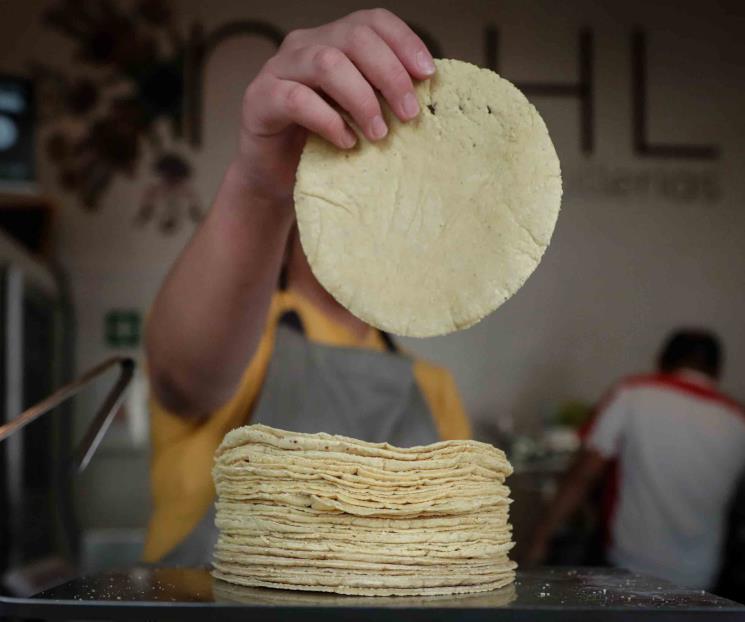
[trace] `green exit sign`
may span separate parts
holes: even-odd
[[[104,329],[105,341],[108,346],[114,348],[133,348],[139,345],[141,337],[141,315],[139,311],[134,309],[112,309],[106,313],[104,320]]]

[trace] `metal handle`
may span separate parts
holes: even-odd
[[[81,473],[87,466],[109,427],[124,398],[125,391],[134,375],[135,363],[130,357],[113,357],[108,359],[84,373],[81,377],[62,387],[37,404],[27,409],[16,418],[0,427],[0,443],[4,440],[78,393],[95,379],[113,367],[119,366],[120,370],[119,377],[102,404],[73,455],[72,465],[77,473]]]

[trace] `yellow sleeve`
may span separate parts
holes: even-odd
[[[414,364],[414,375],[434,418],[441,440],[448,440],[469,439],[472,435],[470,423],[465,413],[455,381],[451,374],[447,370],[418,359]]]
[[[194,527],[212,503],[215,493],[211,474],[214,453],[226,433],[232,429],[248,422],[266,374],[273,349],[279,306],[275,298],[269,311],[266,329],[236,392],[229,402],[203,419],[187,419],[176,415],[163,408],[152,395],[150,401],[151,423],[151,491],[153,506],[143,557],[148,562],[157,561],[183,539]]]

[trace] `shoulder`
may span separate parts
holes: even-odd
[[[606,393],[602,401],[607,403],[620,396],[635,392],[640,389],[668,389],[672,386],[667,376],[663,374],[648,373],[646,374],[637,374],[624,377],[617,381]]]
[[[643,386],[649,375],[636,375],[622,378],[606,390],[600,399],[595,405],[590,416],[580,428],[579,433],[581,439],[585,440],[598,431],[600,422],[614,422],[618,426],[623,419],[629,395],[636,387]]]
[[[745,419],[745,406],[719,389],[715,386],[708,386],[693,382],[677,375],[661,373],[629,377],[620,383],[620,387],[628,391],[636,389],[655,389],[661,391],[674,393],[694,399],[710,405],[720,407]]]
[[[632,389],[641,387],[658,386],[664,385],[666,376],[662,374],[647,373],[649,374],[638,374],[625,377],[618,381],[616,385],[618,390]]]
[[[597,403],[594,410],[596,414],[603,411],[616,402],[623,399],[629,393],[638,388],[652,384],[653,375],[649,374],[640,374],[623,377],[608,388]]]

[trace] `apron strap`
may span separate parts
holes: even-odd
[[[292,329],[305,336],[306,332],[302,320],[297,312],[293,310],[287,310],[279,317],[279,324]],[[378,331],[383,341],[387,351],[398,355],[399,349],[391,335],[383,331]]]

